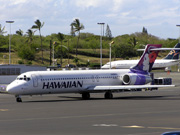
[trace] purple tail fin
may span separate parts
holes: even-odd
[[[151,71],[152,69],[152,67],[158,55],[159,51],[150,51],[150,49],[157,48],[161,48],[162,45],[161,44],[155,45],[148,44],[145,49],[144,52],[139,61],[138,64],[130,69],[132,72],[138,72],[147,73]]]
[[[179,58],[179,56],[180,50],[176,50],[172,49],[169,53],[164,59],[169,59],[178,60]],[[174,48],[180,48],[180,43],[177,43]]]

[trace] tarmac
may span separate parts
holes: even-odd
[[[137,92],[118,93],[114,93],[114,99],[106,100],[103,93],[91,94],[91,100],[81,100],[81,95],[77,94],[62,94],[54,95],[32,96],[34,97],[26,96],[22,97],[23,103],[17,103],[14,96],[6,94],[0,94],[0,134],[3,135],[160,135],[165,132],[170,131],[180,131],[180,87],[176,87],[172,88],[162,88],[158,90]],[[176,72],[170,73],[165,73],[157,72],[154,77],[172,77],[173,81],[173,84],[180,85],[180,73]]]

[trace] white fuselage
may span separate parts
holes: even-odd
[[[118,85],[122,85],[122,81],[121,79],[122,75],[123,75],[131,71],[127,69],[127,70],[123,69],[125,70],[86,70],[78,71],[80,70],[74,71],[45,71],[27,72],[18,76],[19,77],[8,86],[8,91],[10,94],[19,95],[31,95],[41,94],[62,93],[81,93],[85,91],[88,87],[97,86]],[[24,75],[25,77],[30,79],[24,79]],[[11,87],[13,87],[13,91],[11,91]]]
[[[120,69],[129,69],[131,67],[135,66],[138,62],[140,60],[121,60],[117,61],[112,61],[111,64],[111,68]],[[159,69],[169,67],[175,65],[176,65],[180,62],[177,60],[173,60],[159,59],[160,60],[155,60],[155,62],[153,66],[153,69]],[[102,69],[109,69],[110,67],[110,62],[109,62],[103,66],[102,65]]]

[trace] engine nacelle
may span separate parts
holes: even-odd
[[[125,85],[143,85],[151,82],[152,80],[152,78],[150,76],[141,74],[133,73],[130,73],[126,74],[122,76],[122,80]]]

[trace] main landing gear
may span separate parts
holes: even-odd
[[[113,97],[113,96],[112,92],[109,91],[105,93],[104,98],[107,99],[112,99]]]
[[[15,96],[16,98],[17,103],[18,102],[22,102],[22,100],[20,96],[18,95],[19,96]]]
[[[88,92],[84,92],[86,93],[82,93],[82,98],[83,100],[87,100],[90,99],[90,93]],[[111,91],[109,91],[105,93],[104,98],[107,99],[112,99],[113,97],[113,95]]]
[[[82,93],[82,98],[83,100],[87,100],[90,99],[90,93],[86,92],[84,93]]]

